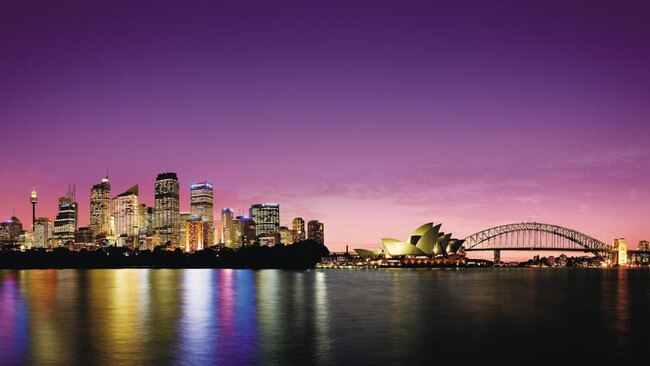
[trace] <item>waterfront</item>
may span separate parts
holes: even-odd
[[[370,364],[383,363],[422,364],[442,360],[546,360],[560,359],[628,361],[644,358],[650,326],[650,273],[647,269],[505,268],[480,269],[390,269],[289,271],[277,270],[183,269],[53,270],[0,271],[0,364],[135,364]]]

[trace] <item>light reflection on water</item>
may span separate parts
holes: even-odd
[[[540,269],[414,270],[317,270],[309,271],[198,269],[173,270],[122,269],[118,270],[54,270],[0,271],[0,364],[107,365],[161,365],[338,364],[410,363],[421,364],[443,359],[466,360],[490,356],[525,357],[541,353],[581,360],[636,360],[644,356],[650,327],[650,270]]]

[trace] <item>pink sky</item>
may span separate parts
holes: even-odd
[[[179,173],[182,210],[188,210],[189,183],[208,180],[215,184],[215,213],[222,207],[247,210],[254,202],[278,202],[284,226],[295,216],[324,221],[326,244],[332,250],[357,247],[378,248],[380,237],[404,238],[423,222],[442,222],[444,230],[460,237],[503,223],[535,221],[570,227],[608,243],[623,236],[634,249],[638,240],[650,238],[648,207],[650,203],[650,91],[648,6],[641,2],[455,2],[337,1],[310,5],[289,0],[282,5],[168,1],[155,8],[131,2],[53,4],[43,1],[37,8],[21,3],[10,4],[0,15],[0,126],[2,162],[0,166],[0,215],[9,218],[13,209],[23,222],[30,222],[29,192],[34,184],[41,196],[37,215],[54,217],[57,199],[66,192],[68,182],[76,183],[81,225],[88,224],[89,189],[109,171],[114,196],[138,183],[143,203],[151,205],[156,174],[167,171]]]

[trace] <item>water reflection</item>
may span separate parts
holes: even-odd
[[[42,270],[0,272],[0,364],[105,365],[225,364],[230,365],[269,364],[368,364],[371,360],[405,364],[420,364],[442,359],[469,360],[487,354],[526,358],[543,351],[554,357],[579,355],[580,359],[635,360],[644,353],[650,319],[650,277],[648,271],[622,270],[551,270],[521,269],[487,270],[311,271],[190,269],[180,270],[126,269],[122,270]],[[598,350],[590,353],[575,353],[584,349]]]

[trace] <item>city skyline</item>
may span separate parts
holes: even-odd
[[[332,251],[351,247],[380,248],[380,237],[404,238],[417,223],[438,221],[460,238],[499,224],[533,221],[569,226],[609,244],[622,237],[634,244],[650,238],[647,207],[650,202],[650,85],[647,5],[632,1],[587,3],[559,1],[512,3],[445,2],[421,3],[380,1],[369,4],[353,1],[301,6],[299,2],[247,5],[191,2],[178,9],[172,2],[153,7],[120,1],[109,4],[41,4],[36,10],[23,3],[12,4],[0,16],[0,39],[10,51],[0,57],[0,131],[6,138],[0,146],[3,159],[0,171],[0,219],[5,220],[14,212],[27,227],[31,221],[30,193],[34,185],[38,193],[37,216],[54,219],[59,198],[65,195],[69,183],[76,184],[79,226],[89,226],[89,191],[109,172],[112,195],[139,185],[138,202],[152,206],[156,174],[169,171],[178,173],[181,212],[190,211],[190,185],[208,180],[214,184],[214,210],[218,216],[223,208],[246,209],[256,202],[278,202],[282,208],[281,225],[291,227],[292,218],[316,219],[327,225],[325,243]]]

